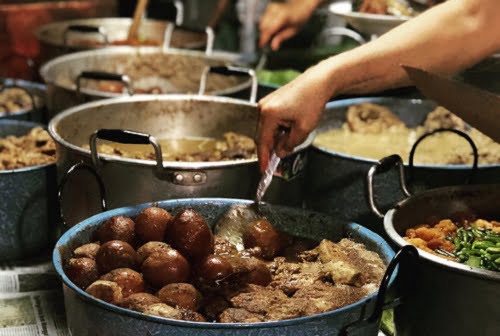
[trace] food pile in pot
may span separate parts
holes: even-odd
[[[66,262],[65,273],[73,283],[96,298],[121,307],[147,314],[180,320],[203,322],[247,323],[283,320],[327,312],[353,303],[376,291],[386,268],[379,255],[366,249],[363,245],[346,238],[338,242],[324,240],[319,243],[293,237],[277,230],[265,219],[259,219],[247,224],[241,238],[245,245],[240,248],[224,235],[214,235],[203,217],[193,210],[187,209],[180,211],[175,217],[165,210],[154,206],[145,209],[133,219],[121,216],[112,217],[102,224],[95,233],[95,242],[80,246],[72,252],[72,258]]]
[[[27,135],[18,137],[14,136],[8,136],[4,138],[0,138],[0,170],[9,170],[48,164],[56,162],[56,147],[54,142],[47,131],[40,127],[34,127]]]
[[[422,225],[407,230],[404,239],[413,245],[425,251],[453,261],[464,263],[472,267],[476,267],[488,270],[500,271],[500,222],[481,219],[470,219],[454,222],[449,219],[445,219],[434,225]]]
[[[31,98],[25,90],[17,88],[8,88],[0,91],[0,115],[13,113],[21,111],[25,111],[33,109],[33,106]]]
[[[358,11],[364,13],[387,15],[392,15],[402,17],[410,17],[415,16],[422,10],[440,3],[445,0],[428,0],[414,1],[411,5],[409,0],[355,0],[354,4],[354,8]],[[419,2],[423,5],[415,7],[415,2]]]
[[[158,139],[158,143],[162,146],[162,153],[164,161],[199,162],[208,162],[234,160],[249,159],[257,158],[257,151],[255,141],[251,138],[244,135],[231,132],[223,134],[223,140],[219,140],[210,138],[190,138],[168,139]],[[146,145],[126,145],[109,142],[98,146],[99,153],[118,156],[128,158],[150,160],[155,160],[155,154],[151,147]],[[89,149],[89,145],[84,145],[83,148]]]
[[[187,57],[183,55],[167,54],[143,54],[141,55],[118,55],[112,58],[101,59],[98,64],[84,70],[112,72],[129,76],[135,93],[140,94],[183,93],[194,93],[198,91],[203,71],[209,64],[202,57]],[[209,92],[223,90],[242,83],[246,79],[241,79],[237,77],[212,74],[208,76],[206,90]],[[94,90],[112,93],[127,93],[126,89],[122,83],[102,80],[98,81],[86,80],[82,87]],[[64,78],[68,75],[61,73],[59,81],[71,85],[75,83],[76,78]],[[213,62],[210,66],[223,65],[223,62]]]
[[[500,163],[500,145],[476,129],[471,129],[465,122],[442,107],[438,107],[428,115],[423,125],[415,128],[408,128],[400,118],[386,107],[370,103],[364,103],[351,106],[346,113],[346,121],[341,127],[329,130],[318,135],[313,143],[317,146],[342,153],[372,159],[379,159],[396,153],[403,158],[408,158],[412,147],[418,138],[428,132],[442,128],[450,128],[465,131],[472,139],[478,148],[479,164],[495,164]],[[415,155],[415,164],[448,164],[452,165],[463,164],[472,164],[474,158],[469,144],[456,134],[446,132],[436,134],[426,139],[419,146]]]

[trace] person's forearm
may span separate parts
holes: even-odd
[[[500,5],[497,0],[451,0],[438,6],[400,26],[376,40],[353,50],[331,58],[320,63],[318,74],[327,75],[328,95],[368,93],[408,85],[409,81],[401,65],[410,65],[445,74],[452,74],[468,67],[500,49]]]

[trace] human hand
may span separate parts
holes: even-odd
[[[270,42],[271,50],[278,50],[283,41],[284,41],[294,36],[310,18],[316,7],[322,2],[319,0],[289,0],[288,2],[280,3],[270,3],[267,7],[260,21],[259,27],[260,31],[260,46],[263,47]]]
[[[308,135],[315,129],[324,108],[332,93],[324,67],[321,63],[315,67],[310,69],[288,84],[259,101],[260,117],[257,141],[260,165],[262,172],[268,166],[270,154],[275,149],[278,156],[282,158],[294,150],[294,148],[304,142]],[[290,129],[283,137],[277,137],[280,128]]]

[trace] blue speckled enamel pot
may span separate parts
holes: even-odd
[[[366,191],[365,178],[370,168],[377,160],[353,156],[312,145],[308,153],[308,165],[306,171],[307,190],[306,197],[306,208],[331,214],[359,223],[380,234],[384,235],[382,221],[371,212],[366,201]],[[318,133],[335,128],[339,128],[346,120],[345,115],[350,106],[365,102],[369,102],[388,107],[404,121],[410,128],[423,124],[427,115],[435,108],[436,104],[428,100],[383,97],[381,98],[358,98],[335,101],[328,104],[318,128]],[[423,165],[415,164],[413,172],[413,179],[409,185],[413,193],[433,188],[463,184],[471,172],[471,167],[466,165]],[[375,185],[377,202],[381,208],[386,209],[405,197],[400,188],[398,176],[396,171],[390,171],[378,177]],[[500,183],[500,164],[482,164],[480,160],[478,169],[471,183],[478,184]],[[409,176],[408,165],[405,164],[406,176]],[[464,147],[468,145],[464,140]],[[418,149],[415,157],[418,158]]]
[[[57,185],[55,164],[51,164],[12,170],[0,170],[0,261],[18,259],[39,254],[43,250],[48,249],[54,241],[55,233],[55,222],[57,211],[57,202],[56,193]],[[43,125],[26,121],[0,120],[0,137],[5,137],[9,135],[20,136],[27,134],[32,128]]]
[[[15,120],[21,120],[37,122],[47,122],[46,117],[45,95],[46,89],[45,85],[33,82],[18,79],[4,78],[0,78],[0,87],[7,89],[11,87],[15,87],[19,88],[24,89],[30,94],[32,99],[36,95],[40,100],[34,109],[25,110],[21,110],[13,113],[0,113],[0,120],[4,119]]]
[[[78,246],[90,241],[92,233],[107,219],[115,215],[135,216],[152,203],[142,205],[111,210],[94,216],[73,227],[63,235],[57,243],[53,255],[53,261],[56,269],[63,282],[67,317],[69,327],[73,336],[92,335],[105,335],[109,336],[128,335],[158,335],[181,336],[197,335],[210,336],[231,336],[246,335],[261,336],[288,335],[293,336],[348,335],[377,335],[380,316],[370,323],[361,323],[362,327],[350,328],[345,334],[343,330],[347,325],[365,319],[373,313],[377,292],[356,303],[337,310],[313,316],[281,321],[249,324],[205,323],[179,321],[152,316],[147,316],[140,313],[118,307],[93,298],[76,286],[68,279],[63,270],[64,263],[70,258],[72,250]],[[377,252],[386,264],[394,257],[394,253],[387,243],[378,235],[356,224],[340,222],[329,216],[301,209],[263,204],[261,208],[264,215],[279,229],[296,236],[318,240],[326,238],[337,241],[344,237],[349,237],[356,241],[364,243],[370,250]],[[170,211],[174,214],[185,208],[192,208],[201,214],[210,226],[214,226],[220,216],[235,205],[249,205],[252,201],[229,199],[189,199],[165,201],[154,204]]]

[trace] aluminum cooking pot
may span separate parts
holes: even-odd
[[[281,321],[250,324],[230,323],[204,323],[179,321],[146,315],[114,306],[94,298],[73,284],[64,273],[64,265],[71,256],[71,251],[79,245],[90,241],[92,233],[106,220],[115,215],[135,216],[142,210],[152,204],[142,205],[108,211],[85,220],[65,233],[56,244],[53,256],[54,265],[63,283],[68,326],[73,335],[135,335],[139,329],[143,335],[171,335],[175,336],[196,335],[230,336],[241,335],[316,335],[377,335],[387,287],[396,278],[391,276],[397,263],[401,261],[400,270],[417,258],[416,248],[408,247],[396,256],[389,266],[379,291],[353,304],[337,310],[313,316]],[[357,224],[340,223],[335,219],[328,216],[300,209],[262,204],[261,209],[264,215],[279,229],[296,236],[317,240],[330,239],[337,241],[344,237],[349,237],[364,244],[369,249],[378,253],[387,265],[395,254],[382,238]],[[164,201],[153,204],[175,213],[186,208],[193,209],[206,219],[208,224],[213,228],[218,218],[235,206],[249,206],[253,201],[214,198],[216,199],[193,199]],[[404,279],[398,276],[397,283]]]
[[[310,147],[306,177],[307,184],[306,207],[314,210],[328,213],[348,219],[364,225],[380,234],[384,234],[380,224],[380,219],[374,215],[367,205],[365,196],[366,192],[365,177],[369,169],[377,160],[354,156],[319,147],[314,145]],[[410,99],[384,98],[360,98],[337,101],[328,104],[318,128],[317,133],[334,128],[340,128],[345,121],[346,112],[351,105],[369,102],[388,107],[410,127],[414,127],[423,124],[426,117],[436,106],[433,102],[426,100]],[[424,165],[416,164],[411,170],[411,180],[410,189],[414,191],[453,185],[461,185],[470,173],[470,166],[462,165]],[[395,171],[391,171],[377,178],[375,191],[377,200],[381,208],[387,208],[405,196],[398,184],[399,179]],[[479,165],[477,171],[472,182],[476,184],[491,183],[500,183],[500,164]],[[405,171],[410,175],[409,165],[405,164]]]
[[[55,237],[55,221],[57,217],[57,202],[56,193],[57,185],[55,164],[28,167],[12,170],[0,170],[0,261],[17,260],[30,256],[39,255],[41,251],[49,248]],[[0,137],[5,137],[10,135],[19,136],[26,135],[32,128],[43,125],[31,122],[12,120],[0,120]]]
[[[224,132],[235,132],[252,137],[256,134],[259,113],[257,103],[229,98],[197,95],[159,95],[149,96],[125,97],[90,103],[67,110],[56,116],[49,125],[49,131],[56,142],[59,156],[58,167],[59,178],[75,163],[83,161],[93,165],[102,177],[109,195],[109,207],[114,208],[133,205],[144,202],[175,198],[210,197],[254,198],[259,178],[257,158],[214,162],[162,162],[155,138],[210,137],[220,138]],[[304,184],[303,173],[306,157],[306,148],[312,140],[312,135],[305,143],[297,148],[293,154],[283,160],[278,169],[279,174],[273,181],[266,195],[266,200],[283,204],[302,205]],[[73,225],[99,210],[96,200],[98,193],[94,183],[82,174],[68,180],[67,197],[69,205],[77,204],[68,215],[68,224]],[[122,143],[151,144],[156,152],[156,160],[139,160],[99,154],[95,144],[98,138]],[[129,133],[123,130],[130,130],[144,134]],[[89,143],[91,150],[81,148]]]
[[[129,29],[132,23],[132,19],[128,18],[95,18],[91,19],[83,19],[63,21],[47,24],[39,27],[35,33],[41,45],[41,54],[45,62],[54,58],[71,52],[103,48],[112,45],[116,41],[123,41],[127,39]],[[203,48],[206,44],[207,37],[204,32],[197,31],[184,28],[176,28],[171,37],[171,46],[177,48],[196,49]],[[144,40],[156,42],[160,46],[164,44],[165,33],[172,28],[173,23],[162,21],[146,19],[142,21],[137,35]],[[85,41],[80,43],[77,41]]]
[[[33,108],[20,110],[12,113],[0,113],[0,119],[23,120],[41,122],[46,122],[46,115],[45,96],[46,86],[41,84],[18,79],[4,78],[0,78],[0,92],[1,92],[10,88],[14,88],[21,89],[27,93],[31,100]]]
[[[40,71],[42,77],[47,84],[47,103],[50,114],[53,115],[67,108],[75,106],[87,101],[133,94],[135,89],[141,87],[161,87],[170,93],[190,93],[198,91],[198,84],[205,66],[220,66],[231,65],[242,66],[246,62],[241,55],[219,51],[212,51],[211,38],[204,53],[199,51],[152,47],[116,47],[97,50],[79,52],[59,57],[45,64]],[[207,90],[210,94],[221,95],[227,95],[236,94],[250,87],[252,81],[244,79],[226,78],[215,76],[209,80]],[[84,83],[93,80],[121,82],[127,89],[127,93],[115,93],[99,91],[98,87],[92,88],[80,87]],[[172,76],[180,73],[184,77],[175,77],[179,83],[174,83],[169,79],[158,76],[159,68],[163,63],[171,61],[173,68],[167,68],[160,69]],[[133,73],[123,73],[127,67],[134,70]],[[148,75],[140,75],[141,72]]]
[[[418,286],[408,305],[402,306],[396,310],[396,326],[398,335],[450,335],[463,336],[476,335],[489,336],[498,335],[500,324],[498,317],[500,313],[500,273],[471,267],[460,263],[449,261],[419,249],[420,263],[418,278]],[[393,243],[400,247],[410,245],[403,238],[407,229],[426,223],[434,223],[436,219],[456,219],[465,214],[470,214],[485,218],[500,219],[500,185],[496,184],[486,185],[460,186],[440,188],[415,194],[398,203],[383,216],[380,211],[373,197],[374,185],[374,176],[399,165],[401,187],[407,193],[401,157],[394,155],[383,159],[374,165],[367,174],[368,198],[370,207],[377,216],[384,217],[384,228]]]

